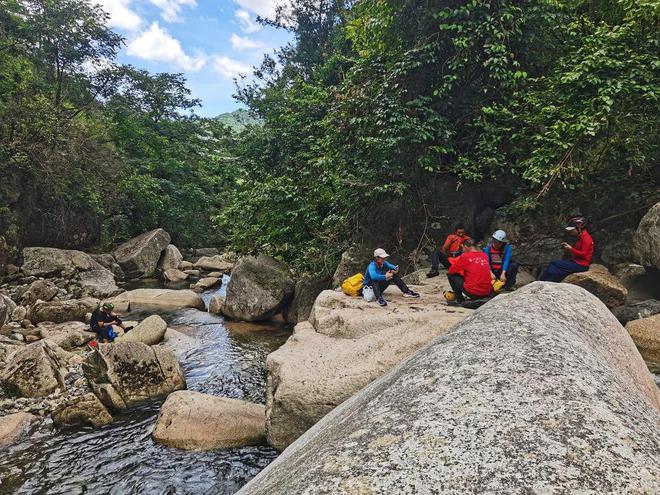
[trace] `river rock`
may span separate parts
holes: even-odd
[[[188,307],[204,310],[205,306],[204,302],[198,294],[190,290],[154,289],[136,289],[134,290],[125,292],[112,299],[112,302],[123,306],[127,305],[132,309],[139,307],[149,308],[178,309]]]
[[[172,447],[190,450],[206,450],[222,448],[239,447],[262,444],[265,440],[265,406],[240,400],[222,397],[217,397],[193,391],[180,391],[170,394],[161,408],[152,436],[155,441]]]
[[[27,315],[27,309],[23,306],[16,306],[12,312],[10,318],[11,321],[16,322],[21,322],[26,319]]]
[[[194,264],[192,262],[183,260],[185,261],[181,261],[178,267],[179,270],[184,271],[192,269],[194,266]]]
[[[660,313],[660,301],[652,299],[651,299],[615,308],[612,311],[619,321],[624,325],[631,321],[649,317]]]
[[[332,282],[332,287],[339,287],[346,278],[357,273],[364,273],[368,265],[373,258],[373,254],[374,248],[361,245],[357,245],[350,248],[342,254],[340,261],[333,275]]]
[[[87,313],[94,311],[99,304],[99,300],[92,298],[85,298],[81,299],[74,299],[62,301],[38,302],[31,307],[28,312],[28,319],[35,324],[45,321],[57,323],[62,323],[72,321],[84,321]]]
[[[149,277],[154,275],[162,253],[168,245],[170,241],[170,235],[163,229],[159,228],[142,234],[120,245],[114,252],[114,256],[128,278]]]
[[[186,385],[180,365],[172,352],[166,349],[137,342],[118,342],[110,344],[99,344],[96,350],[87,356],[83,365],[83,371],[94,392],[106,406],[116,409],[123,409],[153,398],[166,395],[176,390],[184,389]]]
[[[197,277],[197,278],[201,276],[201,272],[200,270],[192,269],[188,269],[184,270],[184,273],[190,277]]]
[[[332,409],[395,365],[443,333],[470,313],[468,309],[449,307],[437,295],[448,286],[446,279],[437,277],[423,286],[414,286],[421,295],[420,299],[404,299],[396,287],[388,289],[384,294],[390,305],[385,310],[374,303],[367,303],[360,297],[349,297],[340,292],[324,291],[317,298],[308,321],[296,325],[293,336],[281,347],[267,357],[267,434],[269,444],[281,451]]]
[[[171,269],[178,269],[180,264],[183,260],[183,256],[177,247],[172,244],[168,244],[164,250],[158,263],[158,268],[163,271]]]
[[[46,340],[40,341],[21,347],[7,358],[7,364],[0,372],[0,385],[10,396],[19,397],[44,397],[64,387],[64,375],[66,371],[66,366],[59,356],[60,349],[54,344]]]
[[[656,315],[631,321],[626,324],[626,329],[632,338],[640,353],[650,368],[660,370],[660,313]]]
[[[308,319],[317,296],[323,291],[330,288],[332,282],[330,277],[326,276],[318,277],[306,277],[297,281],[295,286],[293,299],[286,313],[286,318],[289,323],[294,325]]]
[[[385,493],[660,493],[660,463],[655,462],[660,450],[660,393],[629,336],[603,304],[585,290],[573,285],[536,282],[509,294],[495,298],[449,332],[334,409],[240,491],[241,495]]]
[[[275,315],[287,306],[294,292],[295,284],[286,265],[282,262],[266,255],[260,255],[257,257],[249,256],[240,259],[234,268],[227,289],[226,299],[223,308],[223,314],[235,320],[250,321],[257,321],[266,320]]]
[[[0,327],[1,327],[10,320],[13,312],[17,306],[15,302],[7,296],[3,294],[0,294]]]
[[[116,279],[121,280],[125,279],[125,275],[122,269],[114,257],[111,253],[105,253],[103,254],[89,254],[93,259],[102,266],[111,272],[112,272]]]
[[[612,275],[616,277],[626,288],[630,288],[635,280],[645,275],[646,271],[644,267],[640,265],[631,263],[621,263],[613,267],[612,271]]]
[[[82,424],[86,424],[98,427],[112,423],[112,417],[106,408],[92,392],[86,394],[70,399],[55,409],[52,413],[53,422],[55,425],[64,426]]]
[[[99,268],[79,273],[79,280],[78,282],[82,289],[81,295],[84,297],[104,298],[116,295],[123,291],[116,285],[114,273],[104,268]]]
[[[32,429],[37,425],[40,420],[38,416],[24,412],[19,412],[0,417],[0,449],[8,447],[16,443],[29,434]]]
[[[224,255],[217,255],[213,256],[203,256],[194,263],[194,267],[201,270],[208,271],[219,271],[225,273],[227,273],[231,271],[234,265],[232,261],[227,260]]]
[[[601,265],[592,264],[587,272],[575,273],[570,275],[564,279],[564,282],[580,286],[584,288],[602,300],[610,309],[624,304],[628,291],[615,277],[613,277],[607,268]]]
[[[221,314],[225,302],[225,298],[217,295],[211,297],[209,303],[208,312],[214,314]]]
[[[83,322],[75,321],[61,323],[43,322],[39,323],[38,328],[41,339],[47,339],[65,350],[72,350],[82,346],[94,339],[96,334],[90,331],[90,326]]]
[[[8,336],[0,335],[0,363],[4,363],[7,357],[17,350],[25,345],[24,343],[15,340]]]
[[[211,257],[219,255],[221,255],[221,250],[218,248],[207,247],[205,248],[199,248],[192,250],[194,251],[194,255],[202,257]]]
[[[644,266],[660,269],[660,202],[658,202],[643,216],[633,238],[633,244],[635,252],[640,262]]]
[[[117,342],[121,341],[128,342],[141,342],[148,345],[154,345],[160,342],[163,338],[167,329],[167,324],[159,315],[151,315],[145,319],[131,330],[116,339]]]
[[[163,280],[176,283],[184,281],[189,277],[189,275],[178,269],[173,268],[169,268],[163,272]]]
[[[214,277],[206,277],[199,280],[195,283],[190,286],[193,291],[198,292],[202,292],[211,288],[221,285],[223,279]]]
[[[58,289],[56,285],[46,280],[37,280],[29,285],[26,291],[22,295],[19,302],[23,306],[29,306],[33,304],[38,300],[45,301],[49,301],[55,297],[58,293]]]
[[[21,268],[22,272],[26,276],[46,277],[58,275],[64,272],[78,272],[102,268],[91,256],[83,252],[75,250],[68,250],[46,247],[28,247],[23,249],[23,264]]]

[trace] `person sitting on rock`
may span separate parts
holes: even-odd
[[[419,294],[409,289],[398,274],[399,267],[390,263],[386,260],[389,256],[384,249],[379,248],[374,251],[374,259],[369,264],[365,273],[363,285],[372,287],[376,300],[380,306],[388,306],[382,294],[392,282],[403,292],[404,297],[413,298],[418,298]]]
[[[504,283],[504,289],[509,289],[513,288],[516,282],[518,268],[518,264],[512,260],[512,248],[503,230],[498,230],[493,233],[491,241],[484,250],[489,259],[492,281],[499,280]]]
[[[111,303],[104,303],[95,309],[91,316],[90,323],[91,330],[97,334],[99,341],[103,343],[108,342],[113,342],[118,335],[113,329],[113,325],[117,325],[126,332],[133,328],[131,327],[126,327],[117,314],[113,312],[115,306]]]
[[[493,295],[491,272],[488,255],[477,248],[474,240],[468,239],[463,242],[463,248],[464,252],[453,261],[448,269],[448,280],[456,299],[452,303],[457,305],[465,302],[465,296],[474,299],[479,299],[491,296]]]
[[[573,273],[584,272],[588,270],[593,258],[594,246],[593,239],[586,229],[586,221],[584,217],[579,216],[569,219],[566,229],[571,236],[576,237],[576,241],[572,246],[566,242],[562,243],[563,249],[571,254],[571,260],[555,260],[551,262],[541,276],[539,280],[544,281],[557,282],[561,282],[564,278]]]
[[[466,233],[465,226],[461,224],[457,224],[454,229],[453,233],[448,235],[444,243],[441,248],[434,251],[432,255],[432,262],[431,271],[426,274],[427,278],[431,278],[439,275],[439,265],[442,264],[445,268],[449,268],[451,261],[461,255],[463,243],[471,237]]]

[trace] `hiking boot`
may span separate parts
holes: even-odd
[[[440,275],[438,270],[432,270],[426,274],[427,279],[428,278],[432,278]]]
[[[379,297],[377,301],[379,305],[383,307],[386,306],[387,306],[387,302],[385,301],[383,297]]]
[[[410,290],[409,292],[405,293],[404,293],[403,297],[406,298],[419,298],[420,296],[420,294]]]

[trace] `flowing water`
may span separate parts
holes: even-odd
[[[218,450],[205,452],[190,452],[155,444],[150,436],[161,402],[156,401],[129,410],[115,416],[113,424],[100,428],[83,427],[60,429],[47,422],[26,441],[0,453],[0,494],[118,494],[229,494],[235,492],[276,457],[277,452],[266,446]],[[159,313],[174,328],[191,337],[176,352],[185,374],[189,389],[216,395],[265,403],[265,361],[267,354],[278,348],[290,334],[290,330],[280,325],[263,326],[225,323],[222,317],[191,309]],[[132,313],[127,319],[144,317],[146,313]],[[213,293],[206,293],[203,299],[208,300]]]

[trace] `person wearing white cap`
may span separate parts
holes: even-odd
[[[586,221],[584,217],[579,216],[569,219],[566,230],[571,236],[576,237],[576,241],[572,246],[566,242],[562,243],[562,247],[566,252],[571,254],[571,260],[555,260],[550,263],[539,279],[540,281],[560,282],[567,276],[573,273],[584,272],[588,270],[593,258],[594,248],[594,243],[592,238],[586,229]]]
[[[492,234],[492,240],[483,251],[488,255],[492,279],[501,281],[506,289],[510,289],[515,285],[518,271],[518,264],[512,260],[512,248],[503,230],[498,230]]]
[[[374,258],[367,267],[364,277],[364,286],[371,286],[377,301],[380,306],[388,306],[382,294],[392,282],[403,292],[404,297],[414,298],[418,298],[419,294],[409,289],[398,274],[399,267],[385,260],[390,256],[383,248],[377,248],[374,252]]]

